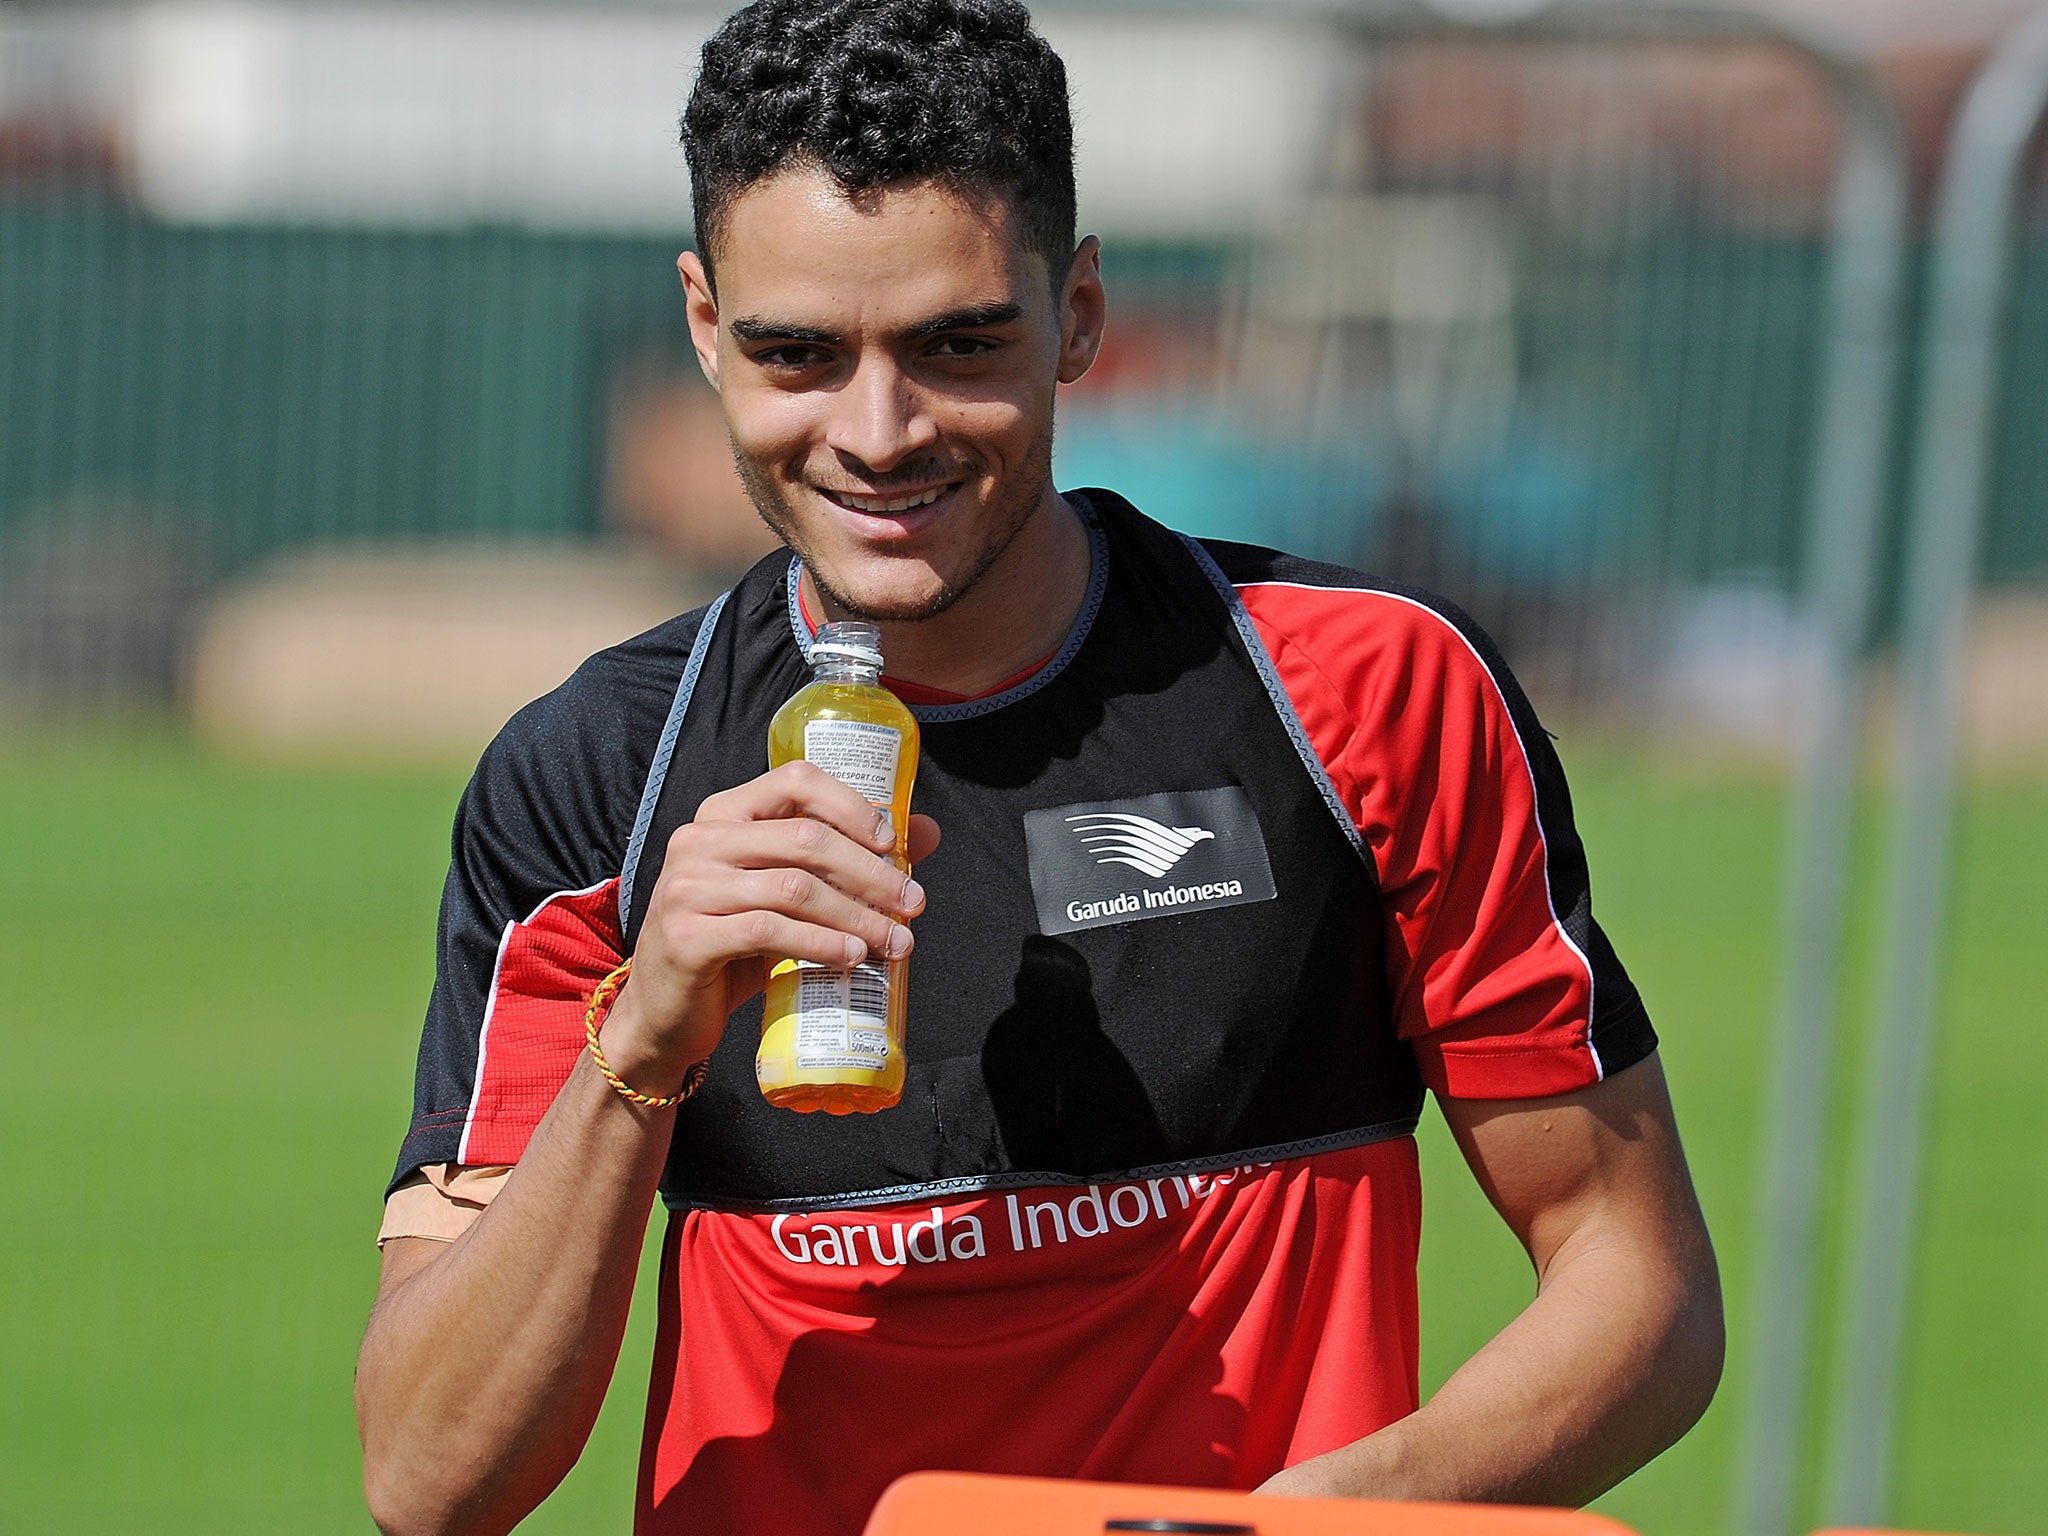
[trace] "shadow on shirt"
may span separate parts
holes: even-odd
[[[1061,940],[1037,935],[1024,937],[1013,1004],[993,1021],[982,1051],[982,1071],[1010,1167],[1076,1174],[1138,1168],[1169,1161],[1174,1155],[1143,1083],[1120,1049],[1103,1031],[1088,964],[1082,955]]]

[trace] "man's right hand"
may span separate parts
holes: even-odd
[[[793,762],[702,801],[694,819],[671,835],[633,956],[633,973],[602,1029],[607,1057],[625,1080],[651,1093],[673,1092],[691,1065],[713,1053],[732,1011],[763,988],[768,964],[783,957],[845,967],[871,957],[893,959],[909,954],[913,938],[903,921],[923,910],[924,892],[907,870],[938,846],[938,826],[928,817],[913,814],[901,835],[863,796],[808,762]]]

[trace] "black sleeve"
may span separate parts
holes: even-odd
[[[525,1018],[556,982],[602,961],[618,947],[617,881],[640,795],[699,616],[693,613],[588,661],[562,686],[520,711],[487,748],[458,805],[439,919],[436,971],[418,1054],[412,1115],[389,1188],[430,1162],[510,1162],[505,1154],[547,1107],[535,1085],[533,1030],[549,1023]],[[508,1063],[525,1065],[524,1080],[511,1089],[497,1081]],[[494,1030],[502,1038],[488,1051],[485,1036]]]

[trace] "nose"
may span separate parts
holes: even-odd
[[[888,475],[914,455],[928,449],[938,438],[938,426],[926,409],[914,382],[889,357],[863,357],[845,386],[836,392],[826,438],[827,446],[878,476]]]

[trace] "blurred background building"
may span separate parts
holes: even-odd
[[[671,261],[688,236],[688,189],[673,125],[718,5],[159,2],[0,7],[0,698],[43,712],[174,703],[229,737],[325,735],[369,749],[426,736],[466,747],[590,648],[700,597],[767,546],[727,464],[716,406],[689,356]],[[1836,108],[1813,70],[1766,45],[1521,48],[1475,38],[1344,41],[1304,6],[1180,7],[1106,2],[1038,7],[1074,76],[1084,225],[1105,235],[1115,314],[1102,362],[1062,409],[1060,482],[1110,485],[1182,529],[1281,544],[1446,589],[1494,628],[1549,706],[1764,747],[1779,740],[1812,670],[1793,591],[1810,464]],[[1831,29],[1887,83],[1926,180],[1960,86],[2017,7],[2008,0],[1777,0],[1782,17]],[[2048,526],[2028,423],[2048,397],[2048,347],[2016,347],[1986,569],[2007,586],[2048,577]],[[1987,668],[2044,634],[2025,603],[2001,607],[1984,639]],[[2029,261],[2021,333],[2040,337],[2048,271]],[[1450,14],[1500,15],[1496,0],[1442,0]],[[1977,732],[2023,737],[2007,710]]]

